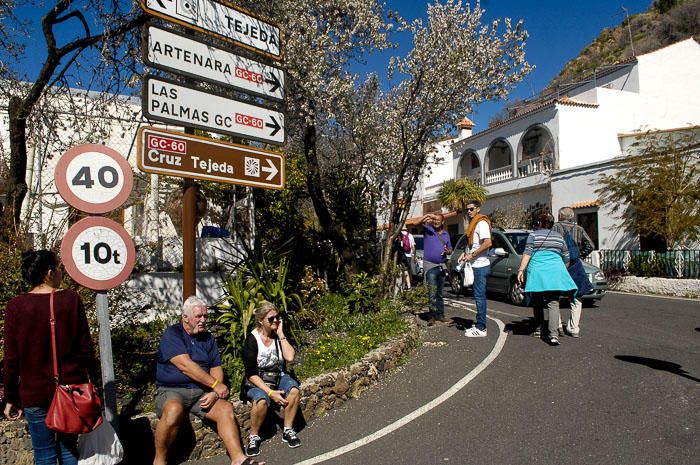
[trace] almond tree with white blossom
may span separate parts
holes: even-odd
[[[444,2],[438,1],[428,6],[426,21],[418,19],[401,27],[413,36],[413,49],[404,57],[392,58],[389,68],[389,78],[398,80],[398,84],[388,91],[377,96],[377,102],[364,124],[374,128],[381,128],[381,134],[375,136],[373,180],[382,191],[380,210],[388,227],[384,250],[383,264],[386,271],[391,258],[391,245],[405,221],[417,185],[425,169],[435,158],[434,144],[450,132],[458,120],[471,112],[474,105],[493,99],[505,99],[510,91],[532,69],[525,59],[525,43],[528,36],[521,22],[513,23],[509,18],[484,23],[484,11],[478,2],[473,7],[458,0],[448,0]]]

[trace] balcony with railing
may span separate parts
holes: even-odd
[[[550,173],[553,169],[554,165],[553,160],[549,157],[542,158],[538,157],[536,158],[531,158],[523,160],[518,164],[518,177],[525,177],[541,173]]]
[[[507,166],[486,172],[486,185],[491,184],[511,179],[513,178],[513,170],[511,166]]]

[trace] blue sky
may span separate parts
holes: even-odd
[[[624,18],[622,7],[626,7],[630,15],[646,11],[652,3],[652,0],[596,0],[580,1],[562,0],[481,0],[481,6],[486,12],[485,16],[487,20],[509,17],[514,20],[523,19],[525,28],[530,35],[526,47],[526,57],[529,63],[534,64],[536,68],[517,87],[511,95],[510,99],[525,99],[539,92],[559,72],[566,62],[573,58],[606,27],[613,27],[621,23]],[[433,2],[413,0],[386,0],[388,8],[398,11],[403,17],[410,20],[424,15],[428,4]],[[377,54],[369,58],[367,66],[353,68],[355,72],[374,71],[384,77],[390,55],[400,55],[409,50],[410,42],[406,43],[399,43],[399,49],[387,53]],[[484,103],[476,108],[473,114],[468,115],[476,124],[475,131],[480,131],[486,128],[491,117],[504,106],[504,101]]]

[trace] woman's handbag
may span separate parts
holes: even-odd
[[[57,432],[73,434],[83,434],[94,430],[103,422],[101,411],[102,404],[93,385],[88,378],[88,383],[61,385],[59,380],[55,328],[54,299],[54,291],[52,291],[50,299],[50,316],[53,356],[54,377],[56,384],[56,390],[45,421],[48,428]]]
[[[115,465],[121,462],[123,458],[124,452],[122,445],[115,431],[109,422],[103,421],[101,425],[93,431],[79,436],[78,441],[78,450],[79,456],[78,465]]]

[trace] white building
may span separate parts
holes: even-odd
[[[570,85],[531,104],[529,108],[499,124],[451,143],[453,178],[469,177],[481,182],[488,190],[488,200],[481,210],[488,214],[497,209],[506,210],[514,204],[521,204],[526,208],[547,208],[554,212],[566,205],[574,207],[577,221],[586,228],[600,249],[633,248],[638,247],[638,238],[628,236],[619,229],[607,206],[598,204],[596,192],[598,175],[610,171],[613,159],[625,155],[631,137],[644,132],[676,130],[700,125],[700,44],[691,38],[599,71],[584,82]],[[421,195],[424,211],[437,210],[430,193],[445,179],[445,166],[438,166],[424,181],[425,187]]]

